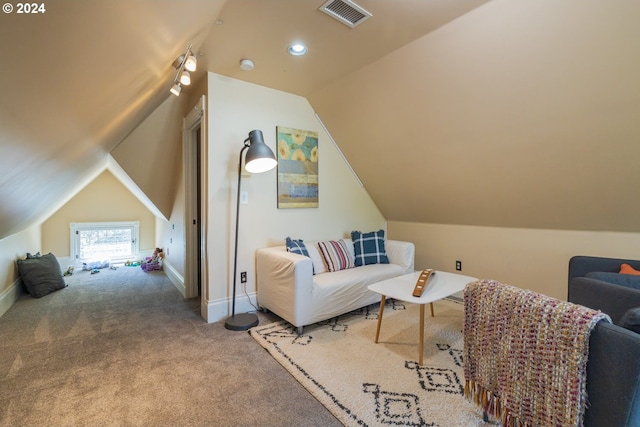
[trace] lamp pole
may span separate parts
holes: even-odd
[[[234,252],[233,275],[233,284],[232,307],[231,316],[226,319],[225,326],[227,329],[236,331],[245,330],[257,325],[259,321],[257,315],[252,313],[247,313],[235,314],[236,287],[237,275],[238,242],[239,226],[239,217],[241,186],[241,175],[243,154],[248,148],[247,157],[247,169],[250,162],[262,163],[258,166],[254,166],[250,171],[257,172],[264,172],[273,168],[277,163],[275,156],[269,147],[264,142],[261,130],[254,130],[249,133],[249,137],[244,140],[244,145],[240,152],[239,159],[236,204],[236,214],[235,233]],[[267,159],[268,165],[263,163]]]

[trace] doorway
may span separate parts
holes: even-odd
[[[184,134],[183,141],[185,193],[185,298],[200,298],[201,315],[206,319],[206,303],[208,296],[207,288],[206,239],[207,230],[206,211],[206,185],[207,167],[205,98],[203,95],[198,102],[184,119]]]

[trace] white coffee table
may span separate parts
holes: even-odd
[[[376,344],[378,341],[386,298],[391,298],[405,302],[419,304],[420,308],[419,363],[422,366],[423,360],[424,322],[425,322],[424,309],[425,305],[429,303],[431,310],[431,316],[434,317],[433,306],[433,302],[462,291],[468,283],[478,280],[476,278],[459,274],[437,271],[431,275],[423,292],[419,298],[412,295],[416,283],[422,271],[418,271],[409,274],[389,279],[371,285],[367,288],[374,292],[381,294],[381,299],[375,339]]]

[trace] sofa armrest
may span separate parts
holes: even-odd
[[[640,269],[640,260],[633,260],[610,258],[587,256],[574,256],[569,260],[568,279],[570,280],[576,277],[582,277],[591,272],[613,272],[618,273],[622,263],[627,263],[636,269]]]
[[[640,335],[615,325],[605,322],[600,322],[591,333],[589,343],[589,359],[587,365],[587,388],[589,404],[586,411],[584,421],[584,427],[630,427],[640,425],[640,364],[637,359],[640,352]]]
[[[568,301],[574,303],[600,310],[609,315],[614,323],[618,324],[626,311],[631,308],[640,307],[640,290],[614,284],[590,278],[582,277],[576,277],[569,281],[568,292]]]
[[[414,243],[394,240],[386,240],[385,245],[385,249],[390,263],[400,265],[405,271],[405,273],[410,273],[414,271],[414,266],[415,248]]]
[[[311,296],[313,284],[313,267],[311,259],[305,256],[288,252],[284,246],[258,249],[256,253],[256,280],[259,305],[271,311],[296,326],[304,326],[305,315],[311,302]]]

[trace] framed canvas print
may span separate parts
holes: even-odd
[[[277,186],[278,208],[314,208],[319,206],[318,189],[318,133],[313,131],[299,130],[281,126],[277,126]]]

